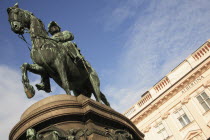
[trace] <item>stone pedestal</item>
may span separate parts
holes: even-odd
[[[86,97],[82,95],[77,97],[63,94],[64,95],[56,95],[48,97],[34,104],[25,111],[22,115],[20,120],[10,132],[9,140],[73,140],[134,140],[143,140],[144,135],[139,131],[131,121],[121,114],[113,110],[113,109]]]

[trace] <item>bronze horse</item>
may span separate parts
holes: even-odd
[[[110,106],[104,94],[100,90],[100,82],[98,76],[96,72],[92,67],[84,68],[78,67],[73,61],[71,57],[71,51],[70,47],[66,47],[61,44],[63,43],[57,42],[49,37],[47,32],[45,29],[44,25],[41,20],[37,18],[31,13],[18,7],[18,4],[16,4],[12,7],[9,7],[7,10],[12,31],[20,35],[24,34],[25,29],[29,30],[30,35],[32,43],[32,48],[30,52],[31,57],[34,63],[35,64],[31,64],[25,63],[21,66],[22,72],[22,84],[23,82],[25,92],[28,98],[34,97],[35,91],[33,87],[30,83],[27,75],[27,71],[29,71],[36,74],[41,75],[42,79],[41,85],[44,84],[45,88],[40,88],[40,84],[36,85],[39,90],[43,90],[47,92],[51,92],[45,89],[50,89],[50,83],[49,78],[51,78],[61,87],[65,90],[66,94],[72,94],[70,93],[72,90],[75,96],[82,94],[90,98],[93,92],[97,102],[103,101],[107,106]],[[70,45],[74,45],[73,43]]]

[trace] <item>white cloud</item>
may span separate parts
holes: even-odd
[[[128,1],[118,1],[118,6],[112,11],[111,12],[111,13],[106,14],[106,16],[104,17],[106,21],[105,24],[105,29],[108,30],[112,30],[120,25],[125,21],[130,18],[131,18],[136,15],[137,9],[137,8],[141,6],[141,4],[145,1],[141,0],[143,1],[137,0],[130,0]]]
[[[106,93],[114,93],[120,95],[109,95],[110,100],[112,100],[113,107],[117,110],[124,112],[134,104],[135,104],[137,99],[133,101],[133,98],[140,98],[140,96],[168,73],[207,40],[210,36],[210,32],[209,27],[210,27],[209,16],[210,16],[209,1],[200,1],[196,0],[188,1],[182,1],[180,0],[172,1],[163,0],[158,2],[155,1],[151,1],[144,5],[144,9],[139,10],[138,8],[131,12],[123,15],[126,17],[133,16],[133,13],[141,12],[144,14],[135,15],[135,20],[125,32],[128,35],[122,52],[119,58],[118,65],[116,68],[116,76],[112,77],[112,81],[105,88]],[[112,15],[116,11],[123,11],[124,6],[115,8],[112,13]],[[122,22],[129,19],[123,18]],[[124,102],[129,100],[129,105]],[[113,15],[113,23],[116,19]]]
[[[0,78],[1,76],[0,83],[0,94],[1,98],[0,107],[0,128],[1,132],[0,134],[0,138],[5,140],[8,139],[9,134],[11,130],[19,120],[21,116],[22,113],[31,105],[39,100],[44,98],[48,96],[46,93],[40,92],[37,94],[31,100],[27,99],[26,95],[25,95],[21,81],[21,75],[20,71],[16,71],[6,66],[0,65]],[[38,80],[31,82],[34,83]]]
[[[130,88],[116,88],[112,86],[108,85],[110,86],[105,87],[104,93],[106,93],[106,96],[110,98],[111,102],[111,107],[117,111],[122,113],[127,109],[133,105],[133,103],[137,102],[140,98],[140,96],[138,96],[148,88],[142,88],[141,91],[139,90],[134,89]]]
[[[151,1],[129,0],[120,2],[118,6],[113,10],[106,13],[105,29],[112,30],[120,26],[132,18],[129,29],[123,29],[127,38],[121,38],[125,41],[115,70],[110,70],[112,74],[104,73],[104,77],[110,77],[110,83],[104,87],[104,91],[111,103],[111,106],[118,111],[124,112],[140,99],[141,95],[175,67],[210,37],[210,24],[209,20],[210,14],[209,1],[192,0],[188,1],[177,0],[169,1],[165,0],[159,1]],[[5,66],[0,66],[0,93],[1,97],[0,108],[0,119],[1,139],[8,139],[8,135],[13,126],[18,122],[19,118],[25,109],[35,102],[47,96],[48,94],[39,92],[35,97],[29,100],[26,97],[22,86],[20,73],[12,69]],[[38,81],[36,77],[31,83],[37,83]],[[60,91],[56,93],[64,93],[64,91]],[[53,88],[52,90],[57,90],[57,88]]]

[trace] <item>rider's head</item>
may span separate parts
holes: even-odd
[[[54,21],[51,21],[48,25],[48,32],[52,35],[53,35],[58,32],[60,32],[60,28],[61,29],[58,24]]]

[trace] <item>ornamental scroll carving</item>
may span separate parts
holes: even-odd
[[[162,120],[167,119],[170,114],[171,113],[167,112],[161,115]]]
[[[143,131],[145,133],[149,132],[149,131],[151,128],[151,126],[147,126]]]
[[[210,129],[210,120],[207,124],[207,125]]]
[[[181,102],[182,105],[183,103],[183,105],[189,102],[190,98],[190,96],[188,96],[184,98]]]
[[[81,138],[85,139],[84,138],[88,140],[88,136],[89,136],[92,134],[97,134],[102,136],[107,137],[108,140],[134,140],[132,135],[127,131],[126,130],[116,129],[117,130],[105,128],[105,131],[103,131],[95,129],[70,129],[67,131],[65,131],[61,129],[54,126],[51,127],[40,131],[41,132],[36,133],[35,129],[33,129],[31,128],[27,130],[26,135],[27,140],[80,140]]]
[[[205,81],[204,87],[206,88],[210,87],[210,81],[209,79],[206,83]]]

